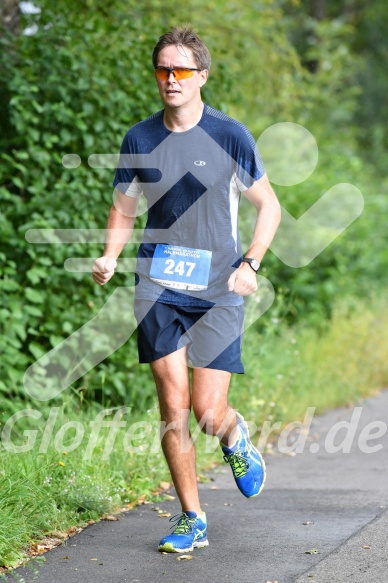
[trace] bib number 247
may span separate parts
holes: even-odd
[[[186,277],[190,277],[196,265],[196,262],[186,262],[181,260],[177,263],[172,259],[167,259],[165,262],[167,266],[164,270],[164,273],[174,275],[175,272],[181,276],[186,275]]]
[[[158,244],[155,249],[150,272],[150,278],[156,282],[166,287],[189,290],[198,291],[207,289],[208,285],[212,252],[206,250],[177,246]]]

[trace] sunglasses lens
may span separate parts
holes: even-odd
[[[155,71],[156,77],[161,80],[167,80],[169,75],[169,73],[168,69],[160,68],[156,68]]]
[[[193,76],[193,71],[189,69],[185,68],[176,68],[178,69],[174,69],[175,78],[178,80],[185,79]]]
[[[193,75],[193,71],[189,69],[185,68],[173,68],[173,74],[176,80],[180,80],[192,77]],[[156,77],[161,80],[168,80],[170,74],[170,70],[162,67],[155,68]]]

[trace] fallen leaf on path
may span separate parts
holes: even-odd
[[[168,490],[171,486],[171,484],[170,483],[165,481],[161,481],[159,485],[159,487],[163,490]]]
[[[170,495],[168,494],[164,494],[164,498],[168,500],[175,500],[175,496]]]
[[[177,557],[177,560],[189,560],[193,558],[192,555],[179,555],[181,556]]]
[[[363,545],[362,548],[366,549],[370,549],[371,547],[368,545]]]
[[[103,520],[112,521],[117,521],[120,519],[116,516],[112,515],[104,515],[100,518]]]
[[[61,557],[60,560],[65,560],[70,558],[70,557],[66,555],[66,556]]]
[[[214,486],[213,487],[212,485],[211,490],[218,490],[218,487]]]
[[[162,517],[170,517],[171,515],[171,513],[167,512],[162,512],[157,514],[159,515],[157,516]]]
[[[204,483],[202,482],[207,482],[209,481],[208,477],[202,474],[198,475],[197,476],[197,482]]]
[[[50,534],[51,535],[58,538],[63,539],[67,538],[68,537],[68,533],[64,531],[53,530],[55,531],[51,531]]]
[[[67,535],[71,536],[72,535],[82,531],[82,528],[76,527],[77,526],[72,526],[66,530]]]
[[[301,525],[310,525],[315,523],[312,521],[306,521],[301,523],[303,524]]]
[[[35,555],[43,553],[50,549],[50,547],[48,546],[44,546],[36,543],[32,543],[31,547],[32,551],[33,554]]]
[[[321,552],[317,549],[314,548],[306,551],[305,550],[305,554],[318,554]]]

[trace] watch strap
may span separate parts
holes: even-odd
[[[260,262],[253,258],[245,257],[242,260],[242,262],[245,262],[249,264],[253,271],[257,272],[260,266]]]

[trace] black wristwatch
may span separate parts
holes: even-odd
[[[253,270],[254,270],[256,274],[260,266],[260,264],[256,259],[252,258],[244,257],[242,260],[242,262],[244,262],[248,263]]]

